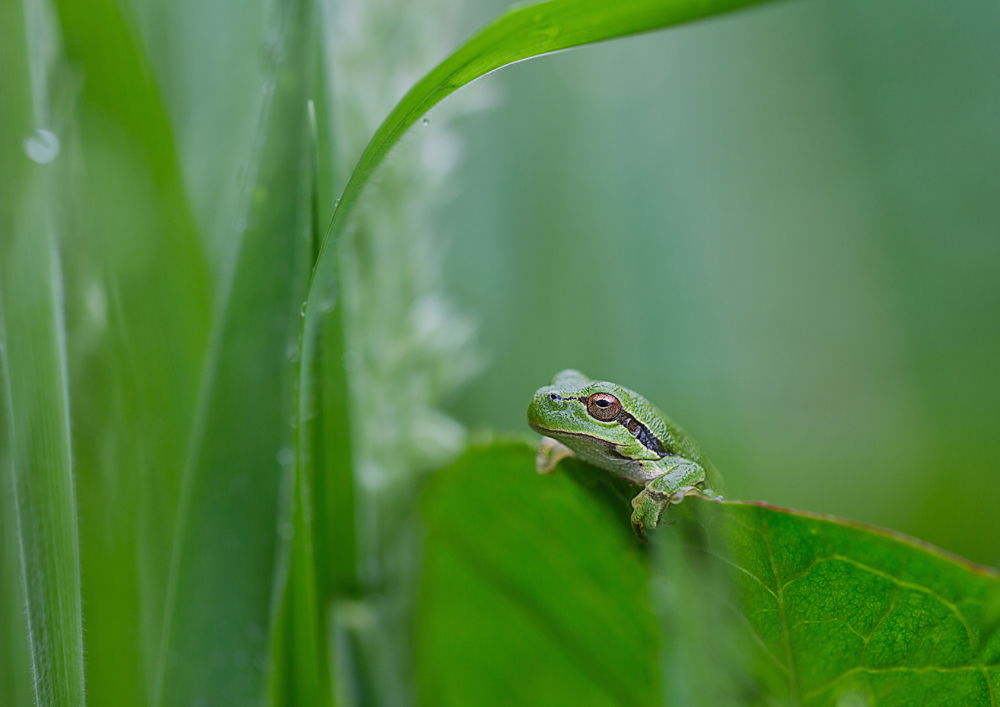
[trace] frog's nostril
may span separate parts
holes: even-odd
[[[550,400],[555,401],[560,399],[559,395],[553,392],[553,393],[548,394],[550,395],[548,396]]]

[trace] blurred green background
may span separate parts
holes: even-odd
[[[811,0],[777,4],[664,32],[598,45],[510,67],[486,79],[504,97],[501,106],[461,121],[467,152],[455,198],[440,213],[451,240],[447,276],[456,300],[476,315],[491,367],[452,404],[457,417],[469,424],[523,430],[525,400],[560,368],[572,366],[641,391],[699,439],[726,477],[731,495],[861,520],[901,530],[988,565],[1000,561],[1000,99],[1000,6],[987,1],[934,2]]]

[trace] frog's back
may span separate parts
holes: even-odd
[[[636,399],[636,408],[648,413],[641,416],[649,420],[646,424],[650,429],[663,443],[668,453],[675,454],[698,464],[706,471],[706,486],[720,493],[723,483],[721,475],[701,447],[694,438],[665,414],[640,395],[632,392]]]

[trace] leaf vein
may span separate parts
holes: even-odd
[[[768,527],[766,517],[762,527],[762,533],[768,553],[769,560],[774,574],[775,586],[779,588],[776,597],[779,609],[779,615],[786,648],[786,656],[788,668],[788,676],[790,693],[795,704],[799,704],[797,686],[789,632],[783,599],[783,590],[778,574],[775,560],[768,533]]]

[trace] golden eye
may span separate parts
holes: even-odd
[[[595,418],[602,421],[611,421],[616,418],[621,410],[621,403],[616,397],[608,393],[595,393],[588,398],[587,403],[587,408],[590,415]]]

